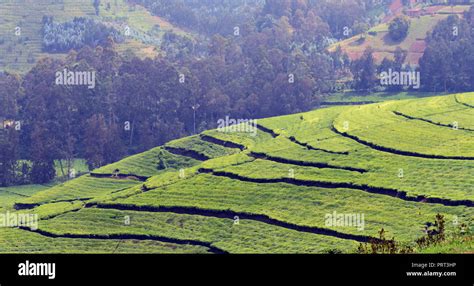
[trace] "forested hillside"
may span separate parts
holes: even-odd
[[[16,217],[31,215],[37,224],[28,225],[21,220],[0,225],[0,253],[322,253],[397,254],[443,252],[472,254],[474,213],[474,41],[474,8],[467,5],[447,5],[441,1],[355,0],[44,0],[32,1],[0,1],[0,35],[0,223],[2,213]]]
[[[152,1],[128,3],[129,14],[117,9],[119,2],[99,1],[91,9],[95,15],[83,14],[76,18],[69,19],[59,11],[67,11],[68,3],[50,8],[52,16],[41,16],[42,50],[54,56],[41,59],[25,74],[6,72],[0,75],[1,81],[9,89],[3,89],[1,119],[5,122],[17,122],[6,131],[13,138],[0,143],[11,151],[5,154],[6,165],[4,184],[49,182],[54,176],[54,162],[61,159],[71,163],[76,158],[86,158],[91,169],[113,162],[128,154],[143,151],[173,139],[215,127],[218,120],[227,116],[234,118],[255,118],[304,111],[318,105],[321,95],[332,91],[346,63],[324,51],[328,44],[338,38],[340,27],[372,20],[368,13],[383,3],[377,2],[364,5],[356,1],[348,3],[301,1],[223,1],[218,7],[212,7],[212,1]],[[177,26],[162,33],[159,44],[162,55],[154,58],[145,58],[129,53],[122,53],[122,45],[132,37],[139,37],[133,32],[143,25],[134,22],[135,12],[143,9],[138,3]],[[57,73],[65,70],[74,72],[93,71],[97,78],[93,88],[56,84]],[[125,18],[135,28],[127,32]],[[2,44],[8,46],[13,38],[8,36]],[[68,51],[63,58],[55,55]],[[25,37],[27,26],[19,37]],[[18,9],[10,4],[7,9]],[[121,19],[118,13],[126,13]],[[11,142],[20,142],[12,147]]]
[[[3,123],[1,146],[3,151],[3,185],[50,182],[55,177],[54,163],[65,161],[69,173],[75,159],[84,158],[92,169],[162,144],[174,139],[217,127],[219,121],[226,118],[253,119],[306,111],[316,107],[334,92],[353,89],[367,93],[375,91],[412,91],[417,87],[400,85],[381,86],[379,75],[389,69],[421,72],[420,89],[426,91],[465,91],[473,88],[472,69],[472,9],[462,17],[450,16],[438,24],[428,38],[427,53],[421,58],[419,69],[404,65],[406,52],[398,48],[395,58],[376,63],[372,49],[368,48],[360,59],[352,60],[340,49],[328,51],[329,45],[347,36],[344,32],[359,33],[379,22],[390,1],[311,1],[307,0],[229,1],[190,1],[93,1],[80,9],[67,2],[41,10],[41,17],[35,14],[34,29],[40,28],[42,58],[33,57],[31,70],[20,74],[12,70],[0,74],[0,118]],[[94,73],[93,85],[84,86],[61,84],[56,77],[69,73]],[[16,40],[26,40],[33,27],[27,20],[18,39],[13,35],[4,38],[2,46],[16,51]],[[5,3],[0,6],[9,11],[8,25],[13,24],[18,7]],[[124,46],[139,41],[142,48],[124,50]],[[454,36],[447,31],[455,24],[459,32]]]

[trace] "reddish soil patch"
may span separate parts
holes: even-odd
[[[356,52],[350,51],[346,51],[346,52],[348,56],[351,60],[352,61],[359,59],[363,54],[363,52]]]
[[[423,53],[409,53],[406,61],[408,65],[418,65],[420,60],[423,55]]]
[[[390,6],[389,7],[389,8],[392,13],[392,14],[396,14],[403,6],[402,1],[400,0],[394,0]]]
[[[410,46],[407,58],[407,63],[410,65],[418,65],[420,59],[423,55],[427,45],[425,41],[423,40],[418,40]]]
[[[380,64],[385,57],[390,56],[386,54],[388,53],[390,54],[393,52],[387,51],[374,51],[373,56],[376,63]],[[349,58],[353,61],[361,58],[363,54],[363,52],[357,52],[349,51],[351,52],[346,52]]]
[[[389,8],[390,13],[386,15],[382,21],[384,23],[390,22],[393,19],[400,13],[401,13],[403,7],[402,2],[401,0],[393,0]]]
[[[374,55],[374,59],[376,63],[380,63],[382,62],[384,58],[388,56],[387,53],[388,52],[374,52],[373,57]]]
[[[429,6],[431,7],[426,7],[425,9],[427,13],[432,14],[433,14],[444,8],[446,6]]]
[[[426,47],[426,42],[423,40],[418,40],[412,44],[409,49],[409,53],[423,53],[425,51]]]

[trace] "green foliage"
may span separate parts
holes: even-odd
[[[21,200],[21,203],[28,204],[41,204],[59,201],[65,201],[82,200],[95,197],[96,196],[102,195],[121,190],[126,189],[137,184],[138,182],[134,180],[121,179],[101,178],[101,179],[92,177],[86,175],[75,179],[55,186],[47,190],[38,193],[30,197]]]
[[[364,14],[382,7],[381,2],[353,1],[348,4],[304,2],[292,4],[254,0],[251,6],[247,1],[225,1],[219,4],[192,0],[174,2],[164,1],[116,1],[112,2],[90,1],[79,5],[68,0],[61,5],[55,3],[32,3],[25,13],[14,3],[6,3],[1,7],[8,16],[5,31],[15,29],[11,25],[33,14],[24,25],[27,35],[16,38],[6,37],[9,54],[16,54],[17,47],[11,43],[24,43],[28,46],[27,61],[33,63],[36,58],[43,57],[38,41],[50,55],[39,61],[18,81],[26,83],[8,93],[18,93],[24,100],[15,103],[15,109],[22,111],[15,116],[26,126],[20,136],[22,159],[35,161],[32,172],[36,182],[46,182],[52,179],[51,162],[65,160],[69,162],[77,157],[86,159],[91,170],[119,160],[126,155],[136,154],[194,132],[195,126],[200,130],[215,128],[217,121],[231,114],[238,118],[255,118],[304,111],[318,103],[320,94],[333,90],[338,73],[332,71],[342,69],[348,64],[348,58],[340,55],[343,65],[333,64],[332,59],[324,52],[332,33],[340,33],[343,24],[365,31],[372,17]],[[55,73],[65,69],[80,71],[96,71],[100,77],[94,90],[52,84]],[[131,42],[141,42],[149,51],[148,60],[123,51],[134,47]],[[149,13],[144,7],[187,29],[188,33]],[[211,145],[206,148],[210,157],[228,154]],[[166,169],[166,162],[158,161],[159,169]],[[124,40],[123,29],[131,33]],[[198,103],[200,107],[191,113],[191,108]],[[342,8],[355,8],[340,12],[334,11]],[[152,59],[160,50],[163,56]],[[332,16],[346,16],[332,21]],[[14,174],[13,167],[9,167],[9,174]]]
[[[394,113],[399,108],[407,103],[406,101],[400,101],[396,102],[387,102],[370,105],[361,106],[349,109],[341,113],[336,119],[333,126],[338,130],[357,137],[367,142],[370,142],[376,145],[396,150],[443,157],[474,157],[474,153],[472,148],[473,136],[472,132],[465,130],[451,128],[414,120],[407,119]],[[453,99],[452,96],[436,98],[441,101]],[[449,110],[440,109],[435,112],[448,114]],[[411,114],[416,114],[417,110],[412,107],[406,106],[411,109]],[[424,138],[433,138],[434,135],[439,140],[427,140]],[[467,110],[468,107],[459,106],[459,110]],[[344,121],[350,126],[344,131]]]
[[[39,185],[24,185],[22,186],[8,187],[4,188],[0,188],[0,211],[12,211],[15,203],[25,198],[33,195],[38,192],[48,189],[51,186]]]
[[[92,171],[96,174],[113,174],[117,169],[119,174],[137,175],[139,176],[150,177],[164,171],[171,171],[182,168],[186,168],[198,164],[198,161],[191,158],[177,155],[168,152],[161,147],[157,147],[148,151],[132,156],[126,158],[118,162],[117,162]]]
[[[165,145],[166,146],[188,150],[191,150],[210,158],[214,158],[234,154],[240,151],[240,150],[233,148],[228,148],[215,144],[204,141],[199,138],[199,136],[191,136],[193,137],[188,137],[181,139],[175,140],[170,142]]]
[[[404,17],[396,17],[389,25],[389,34],[388,34],[391,38],[392,40],[398,42],[403,40],[407,36],[410,25],[410,21],[408,18]]]
[[[450,16],[446,19],[440,22],[428,36],[427,41],[427,46],[424,54],[420,61],[420,69],[422,86],[425,90],[434,91],[471,91],[474,84],[472,77],[474,63],[473,60],[474,51],[473,46],[474,39],[472,33],[472,28],[474,24],[471,19],[474,12],[472,6],[464,19],[457,16]]]
[[[461,232],[450,235],[447,236],[445,240],[434,244],[429,245],[424,248],[418,249],[418,252],[423,253],[433,254],[442,253],[463,253],[467,254],[471,253],[474,248],[474,237],[471,230],[470,234],[466,229],[469,228],[464,223],[460,225]]]
[[[74,18],[71,22],[61,23],[54,22],[53,17],[43,17],[43,50],[49,52],[55,53],[62,52],[67,52],[73,49],[77,50],[86,45],[94,47],[98,45],[106,45],[109,36],[116,42],[123,42],[123,37],[116,29],[106,26],[91,19],[83,18]],[[98,8],[96,8],[96,12],[98,15]]]
[[[422,250],[447,244],[455,231],[454,219],[468,231],[473,222],[473,151],[473,94],[461,94],[421,99],[390,101],[382,94],[368,95],[365,100],[379,103],[360,106],[344,106],[304,112],[319,102],[319,94],[333,90],[337,81],[349,75],[349,61],[340,48],[330,56],[324,51],[331,38],[342,38],[345,28],[364,33],[373,19],[367,12],[380,9],[380,1],[256,1],[255,5],[242,9],[243,1],[223,1],[213,8],[209,1],[183,0],[179,1],[133,1],[124,14],[123,1],[107,4],[89,1],[87,14],[95,11],[97,23],[85,17],[72,20],[69,13],[63,18],[53,13],[57,23],[45,18],[45,44],[55,52],[89,45],[64,57],[47,58],[37,63],[31,71],[18,78],[8,75],[0,76],[1,116],[8,120],[20,118],[25,129],[2,142],[2,185],[12,184],[31,170],[19,170],[19,154],[33,164],[31,172],[37,182],[46,182],[57,172],[54,163],[84,158],[94,170],[91,174],[48,188],[0,189],[1,211],[38,214],[41,220],[40,229],[58,238],[13,228],[0,228],[0,252],[207,252],[211,246],[233,253],[325,253],[356,252],[357,241],[372,241],[358,250],[365,253],[406,253],[414,250],[403,245],[418,241]],[[434,31],[421,70],[431,77],[426,83],[437,90],[457,88],[448,56],[438,67],[434,64],[446,50],[437,53],[435,40],[458,51],[470,50],[469,20],[449,18],[446,23],[462,25],[459,39],[443,35],[449,25],[445,23]],[[155,45],[153,39],[163,39],[162,55],[152,60],[120,54],[121,47],[106,38],[116,28],[104,29],[104,21],[114,28],[119,23],[132,25],[132,39]],[[260,128],[256,133],[207,131],[202,134],[171,141],[199,130],[215,127],[217,121],[229,115],[239,118],[258,118],[296,112],[300,113],[258,120]],[[55,72],[65,68],[97,71],[101,76],[94,90],[52,85]],[[367,49],[362,58],[351,65],[355,89],[369,91],[375,89],[377,80],[374,50]],[[329,225],[324,216],[334,213],[364,214],[365,223],[362,229],[349,226]],[[402,69],[407,56],[401,49],[395,52],[395,60],[384,60],[384,68]],[[390,29],[401,40],[411,28],[403,19],[396,19]],[[187,29],[186,33],[147,13],[134,3],[141,3],[153,12]],[[462,88],[469,88],[470,61],[460,57],[467,63],[461,68]],[[159,237],[170,240],[190,240],[210,247],[159,242]],[[458,244],[462,252],[473,243],[469,231]],[[29,47],[31,39],[38,41],[33,33],[14,40]],[[15,47],[8,36],[1,44],[13,54]],[[26,57],[32,63],[39,52],[30,50]],[[426,229],[428,237],[424,237],[423,229],[436,215],[436,221]],[[408,94],[397,94],[388,99],[405,99]],[[374,33],[358,37],[368,43]],[[145,241],[137,242],[130,236],[140,236]],[[439,78],[434,68],[444,71]],[[39,30],[27,25],[30,33]],[[136,154],[117,162],[126,154]],[[343,100],[359,101],[357,97]],[[141,14],[152,18],[140,19]]]
[[[160,237],[176,240],[189,240],[233,253],[332,253],[341,252],[382,253],[405,253],[429,251],[466,251],[474,216],[472,188],[474,179],[471,175],[474,168],[472,157],[472,135],[469,130],[454,129],[446,123],[458,119],[462,126],[472,126],[472,94],[454,94],[444,96],[383,102],[359,106],[341,106],[258,120],[260,128],[257,133],[208,131],[201,135],[176,140],[94,171],[91,176],[85,176],[31,194],[0,192],[5,202],[3,209],[13,210],[14,205],[23,209],[17,211],[37,214],[41,217],[40,229],[63,240],[87,243],[72,237],[97,237],[91,249],[101,252],[103,239],[111,242],[114,238],[140,236],[155,240]],[[334,212],[345,214],[364,214],[363,228],[327,224],[326,215]],[[58,248],[43,246],[49,239],[45,237],[32,242],[34,246],[26,246],[22,239],[3,249],[6,253],[16,246],[28,250],[56,252]],[[465,236],[443,249],[444,243],[451,243],[458,231],[455,222],[464,226]],[[372,242],[357,249],[358,243],[351,236],[362,237]],[[188,158],[194,154],[202,154],[210,158],[202,162]],[[65,252],[84,252],[83,246],[63,248]],[[243,149],[226,147],[227,142],[243,145]],[[195,252],[210,250],[205,248],[185,249]],[[137,176],[150,177],[146,181],[136,180]],[[364,144],[343,134],[363,139]],[[157,246],[156,251],[168,252]],[[126,247],[123,251],[134,251]],[[435,223],[427,224],[435,218]]]
[[[152,190],[145,192],[103,203],[112,205],[121,204],[136,206],[170,207],[177,206],[193,207],[202,209],[223,210],[267,215],[272,218],[297,225],[328,228],[354,234],[362,234],[376,236],[378,230],[383,227],[402,241],[411,241],[420,234],[425,222],[439,211],[448,214],[450,218],[456,215],[468,220],[473,211],[460,207],[448,207],[404,201],[396,198],[375,194],[369,194],[360,190],[348,189],[333,189],[314,187],[307,187],[281,183],[259,183],[244,182],[227,178],[200,174],[180,179],[176,173],[174,183],[164,185]],[[343,228],[326,226],[324,214],[331,213],[336,210],[341,213],[364,213],[367,223],[363,232],[359,231],[354,227]]]
[[[55,161],[56,176],[60,178],[66,179],[70,179],[73,175],[78,176],[83,174],[89,172],[89,169],[87,164],[85,160],[83,159],[75,159],[71,161],[73,162],[69,162],[65,160],[59,161],[60,160]]]
[[[353,80],[355,89],[360,90],[369,91],[375,87],[376,83],[376,67],[372,48],[367,48],[364,52],[363,56],[358,60],[352,62],[351,70],[354,78]]]
[[[47,162],[39,161],[33,161],[31,173],[30,178],[31,176],[31,182],[35,184],[44,184],[49,182],[54,179],[56,175],[56,171],[54,167],[54,163],[51,161]]]
[[[401,244],[392,239],[388,241],[385,237],[385,230],[381,229],[378,240],[373,240],[369,243],[361,243],[358,248],[358,253],[363,254],[380,254],[411,253],[415,252],[428,253],[446,253],[450,252],[461,253],[465,250],[472,250],[472,236],[465,235],[465,228],[468,227],[464,224],[461,224],[460,229],[462,229],[461,234],[455,234],[450,236],[449,241],[446,241],[445,226],[446,221],[443,215],[437,213],[434,223],[427,223],[425,230],[425,235],[415,240],[417,246],[416,251],[413,246],[406,244]]]
[[[413,248],[409,246],[405,246],[401,245],[393,239],[385,239],[386,231],[382,228],[379,232],[379,236],[377,240],[373,239],[368,243],[366,244],[361,243],[358,248],[358,253],[361,254],[405,254],[414,252]]]
[[[440,95],[439,93],[427,92],[404,91],[402,92],[392,92],[388,91],[386,92],[374,92],[370,93],[366,92],[348,92],[331,94],[323,100],[323,104],[328,103],[332,105],[356,104],[371,103],[386,101],[391,100],[400,100],[417,98],[430,97]]]
[[[419,248],[425,248],[433,244],[436,244],[444,241],[445,239],[445,224],[446,222],[443,215],[439,214],[437,214],[435,218],[435,220],[434,224],[428,223],[425,228],[426,236],[420,238],[416,240],[416,242]]]
[[[189,239],[207,242],[226,251],[236,253],[322,253],[334,248],[347,252],[353,249],[357,244],[351,241],[329,237],[303,233],[249,220],[237,220],[181,214],[128,211],[97,209],[92,208],[69,213],[52,220],[47,220],[42,223],[41,229],[57,234],[67,233],[72,234],[93,234],[97,235],[132,234],[158,235],[178,239]],[[129,218],[130,224],[124,221]]]
[[[111,240],[56,238],[48,238],[38,234],[13,228],[0,228],[0,253],[46,253],[50,254],[77,253],[102,254],[125,253],[141,253],[145,254],[152,253],[208,253],[205,247],[186,245],[180,245],[156,241],[118,240]]]

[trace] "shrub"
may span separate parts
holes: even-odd
[[[364,243],[366,244],[361,243],[358,248],[358,254],[380,254],[413,253],[414,251],[412,247],[408,246],[404,246],[397,242],[396,242],[394,238],[390,239],[385,239],[385,230],[382,228],[379,232],[379,238],[370,240],[369,243]]]
[[[49,52],[67,52],[72,49],[79,49],[86,45],[94,47],[98,45],[104,45],[110,35],[115,42],[123,42],[123,36],[115,29],[104,25],[91,19],[81,18],[75,18],[71,21],[63,23],[54,22],[52,17],[45,17],[43,19],[43,50]]]
[[[437,214],[435,218],[435,222],[432,224],[430,223],[426,226],[425,231],[427,235],[416,240],[416,242],[420,248],[425,248],[431,245],[439,243],[445,240],[445,220],[443,215],[439,214]]]
[[[409,19],[405,17],[396,17],[389,25],[389,35],[393,41],[401,41],[406,38],[409,29],[410,23]]]

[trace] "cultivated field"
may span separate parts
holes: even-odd
[[[138,5],[130,5],[124,0],[109,0],[101,1],[98,17],[90,0],[50,0],[20,1],[0,0],[0,48],[0,61],[1,71],[27,72],[40,59],[44,57],[65,58],[66,54],[51,54],[42,52],[42,25],[43,16],[52,16],[56,22],[72,21],[76,17],[90,18],[109,26],[113,26],[125,36],[126,28],[130,35],[125,38],[125,42],[118,44],[117,49],[120,53],[125,54],[131,52],[142,58],[147,57],[153,58],[160,53],[161,39],[165,32],[171,31],[180,35],[191,36],[180,29],[175,27],[163,19],[152,15],[145,8]]]
[[[418,252],[473,252],[472,228],[474,216],[474,93],[381,102],[367,105],[329,107],[304,113],[259,120],[257,133],[210,131],[198,135],[177,140],[94,171],[90,174],[48,189],[16,190],[0,190],[0,194],[4,199],[0,209],[40,215],[38,228],[0,228],[0,252],[92,252],[107,253],[120,252],[191,253],[355,253],[358,245],[378,236],[378,232],[383,228],[387,237],[414,248]],[[446,222],[447,243],[422,249],[413,242],[424,235],[425,227],[433,223],[436,214],[442,214]],[[343,214],[363,214],[365,221],[363,227],[327,224],[326,215],[336,213]],[[462,224],[467,226],[462,240],[452,238]]]
[[[406,38],[399,42],[393,41],[388,34],[389,22],[382,23],[370,29],[366,34],[362,35],[352,35],[348,38],[331,46],[328,50],[333,51],[339,46],[352,60],[360,58],[363,54],[365,49],[369,47],[373,48],[374,52],[374,57],[379,64],[385,58],[393,59],[394,53],[397,47],[399,47],[408,52],[405,64],[412,65],[418,65],[419,60],[422,56],[426,47],[425,40],[427,36],[440,21],[454,14],[462,17],[462,13],[470,8],[468,5],[461,5],[457,6],[434,6],[437,10],[424,15],[410,17],[411,24]],[[396,15],[402,15],[401,11]],[[363,36],[364,40],[360,39]]]

